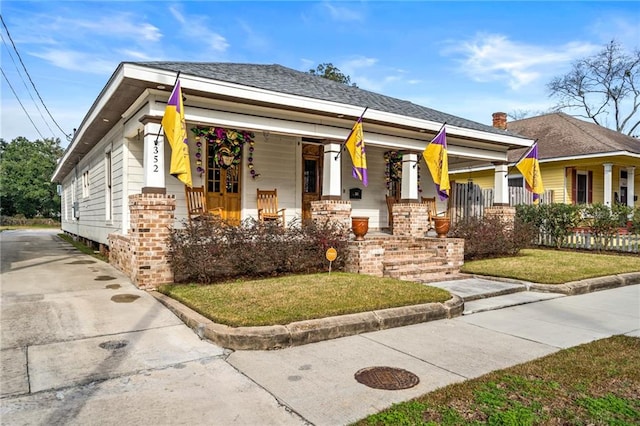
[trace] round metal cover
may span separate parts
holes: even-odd
[[[419,382],[418,376],[404,369],[388,367],[370,367],[359,370],[354,376],[357,381],[371,388],[389,390],[398,390],[410,388],[416,386]]]

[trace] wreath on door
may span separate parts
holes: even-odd
[[[241,163],[242,148],[245,143],[249,143],[250,146],[247,160],[249,167],[254,175],[253,166],[253,155],[254,135],[252,132],[229,129],[218,127],[197,127],[191,129],[195,135],[197,144],[204,140],[212,148],[215,164],[222,168],[226,169],[235,167]],[[196,157],[201,156],[201,152],[197,152]]]

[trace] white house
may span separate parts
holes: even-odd
[[[170,62],[126,62],[119,65],[86,115],[51,179],[62,184],[62,230],[82,238],[108,247],[110,234],[125,236],[131,232],[130,197],[139,194],[164,194],[175,197],[175,224],[186,218],[184,184],[168,173],[171,149],[164,139],[160,122],[178,73],[182,88],[194,186],[204,185],[210,206],[221,206],[226,219],[233,222],[256,216],[256,189],[278,189],[279,208],[286,208],[287,223],[296,217],[309,217],[311,200],[350,200],[352,216],[368,216],[370,230],[388,227],[389,215],[385,199],[388,193],[405,202],[419,202],[420,197],[435,197],[435,189],[421,153],[445,122],[450,169],[493,165],[496,184],[495,203],[508,205],[507,182],[507,151],[512,148],[529,147],[534,141],[494,127],[477,123],[405,101],[342,84],[317,76],[276,65]],[[356,120],[367,107],[363,120],[369,183],[367,188],[351,176],[351,158],[339,149]],[[251,141],[242,145],[235,167],[224,168],[216,161],[219,151],[202,137],[197,142],[195,130],[204,134],[217,132],[215,128],[253,134]],[[393,167],[402,170],[402,179],[393,172]],[[440,203],[437,210],[446,210],[446,203]]]

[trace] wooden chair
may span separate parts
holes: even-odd
[[[437,215],[436,208],[437,210],[436,203],[436,198],[434,197],[422,197],[421,199],[422,203],[427,205],[428,215],[428,219],[431,227],[433,228],[433,218]]]
[[[388,223],[390,231],[393,232],[393,206],[396,202],[396,200],[395,196],[389,195],[386,196],[386,200],[388,211]]]
[[[185,191],[187,208],[188,218],[190,222],[193,220],[210,219],[215,216],[222,218],[223,209],[219,207],[209,209],[207,206],[205,191],[203,186],[199,187],[191,187],[185,186]]]
[[[260,222],[274,220],[280,222],[283,227],[285,226],[285,209],[278,209],[277,189],[271,190],[263,190],[257,189],[257,201],[258,217]]]

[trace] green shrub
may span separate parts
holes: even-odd
[[[611,207],[600,203],[595,203],[584,208],[585,220],[585,224],[589,227],[591,232],[594,237],[598,249],[603,249],[607,247],[614,236],[618,234],[620,227],[626,227],[627,221],[632,209],[626,205],[620,204],[615,204]]]
[[[521,249],[530,245],[536,234],[535,229],[532,225],[516,218],[515,222],[513,227],[506,227],[502,219],[496,216],[487,216],[482,219],[474,218],[466,219],[455,224],[451,233],[454,238],[464,238],[464,256],[465,260],[474,260],[494,257],[516,255]]]
[[[557,248],[560,248],[565,238],[569,236],[580,223],[582,208],[578,205],[574,205],[560,203],[529,205],[522,205],[516,206],[516,219],[533,226],[537,231],[538,236],[541,233],[550,237]]]
[[[633,211],[630,221],[629,232],[636,234],[640,234],[640,207],[636,207]]]
[[[253,219],[244,220],[239,226],[229,226],[218,220],[185,222],[184,228],[172,230],[169,240],[169,259],[174,275],[175,282],[194,282],[207,284],[237,278],[256,278],[297,273],[310,273],[324,271],[327,267],[325,252],[330,247],[334,247],[339,255],[332,265],[332,270],[340,270],[344,268],[348,236],[348,230],[328,221],[324,223],[293,221],[285,228],[269,222],[262,224]]]

